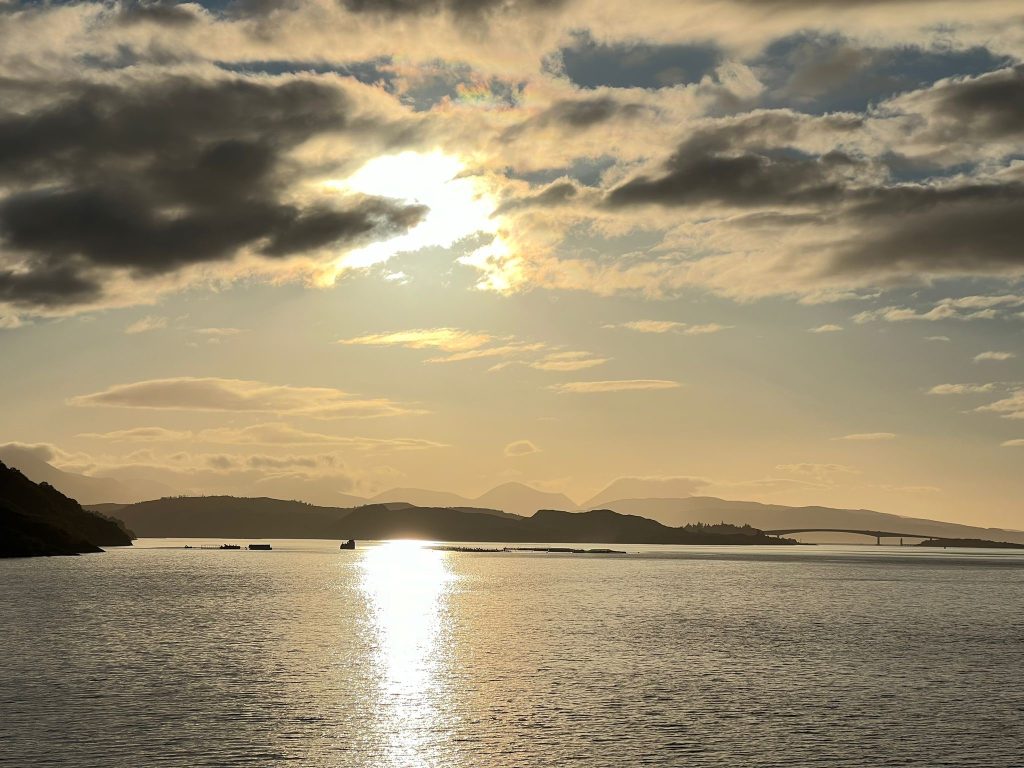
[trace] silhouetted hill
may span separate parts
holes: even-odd
[[[702,527],[694,529],[666,526],[656,521],[634,515],[625,515],[606,509],[577,513],[553,510],[539,510],[528,522],[536,532],[546,534],[545,538],[535,538],[536,541],[579,543],[589,542],[635,544],[775,544],[792,542],[771,537],[756,529],[733,529],[726,533],[715,532],[711,529]]]
[[[65,496],[46,483],[37,484],[28,479],[23,473],[0,462],[0,557],[67,555],[101,551],[101,546],[122,546],[131,544],[131,536],[118,522],[84,510],[76,501]]]
[[[319,506],[293,500],[284,500],[262,497],[248,498],[222,496],[170,497],[128,505],[96,505],[124,522],[141,536],[162,538],[187,537],[308,538],[333,538],[341,536],[339,521],[352,513],[354,509],[373,509],[377,515],[408,510],[413,517],[425,510],[437,511],[437,508],[418,507],[404,502],[390,502],[350,508]],[[499,511],[475,508],[455,508],[464,515],[519,519],[515,516]],[[404,519],[399,514],[395,519]]]
[[[686,498],[637,498],[608,501],[601,506],[626,514],[634,514],[657,520],[667,526],[679,526],[699,522],[725,522],[739,524],[748,523],[762,530],[797,528],[835,528],[903,531],[944,538],[973,538],[1024,543],[1024,531],[984,528],[932,520],[906,517],[864,509],[842,509],[817,506],[795,507],[695,496]]]
[[[141,536],[176,538],[280,538],[379,539],[410,538],[446,541],[649,543],[690,544],[785,544],[756,530],[727,528],[699,529],[672,528],[645,518],[601,510],[582,513],[542,510],[527,518],[478,508],[421,507],[400,503],[369,504],[351,509],[315,506],[300,502],[271,499],[215,496],[168,498],[124,506],[114,513]]]

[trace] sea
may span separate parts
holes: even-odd
[[[378,767],[615,766],[1010,768],[1024,766],[1024,552],[879,546],[686,547],[595,544],[624,554],[440,551],[421,541],[362,542],[351,552],[331,541],[271,540],[273,551],[217,550],[218,541],[143,539],[134,546],[81,557],[0,560],[0,765],[93,767],[358,766]]]

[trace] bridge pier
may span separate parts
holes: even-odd
[[[881,537],[880,535],[876,535],[876,546],[880,546],[881,544]]]

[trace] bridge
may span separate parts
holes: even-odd
[[[786,529],[764,530],[766,534],[779,536],[802,533],[842,533],[862,535],[876,538],[876,544],[881,545],[881,538],[901,538],[942,540],[947,537],[939,536],[858,529],[812,528],[792,528]]]

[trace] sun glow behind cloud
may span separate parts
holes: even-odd
[[[326,181],[326,187],[345,193],[354,193],[395,199],[407,203],[424,205],[429,209],[423,220],[404,234],[350,251],[335,262],[334,271],[325,282],[332,283],[340,272],[350,269],[363,269],[384,263],[398,253],[412,252],[429,247],[449,248],[461,240],[476,234],[492,235],[491,247],[498,238],[499,218],[491,215],[498,204],[482,178],[464,174],[465,163],[456,157],[439,152],[423,153],[409,151],[398,154],[380,156],[369,161],[347,179]]]

